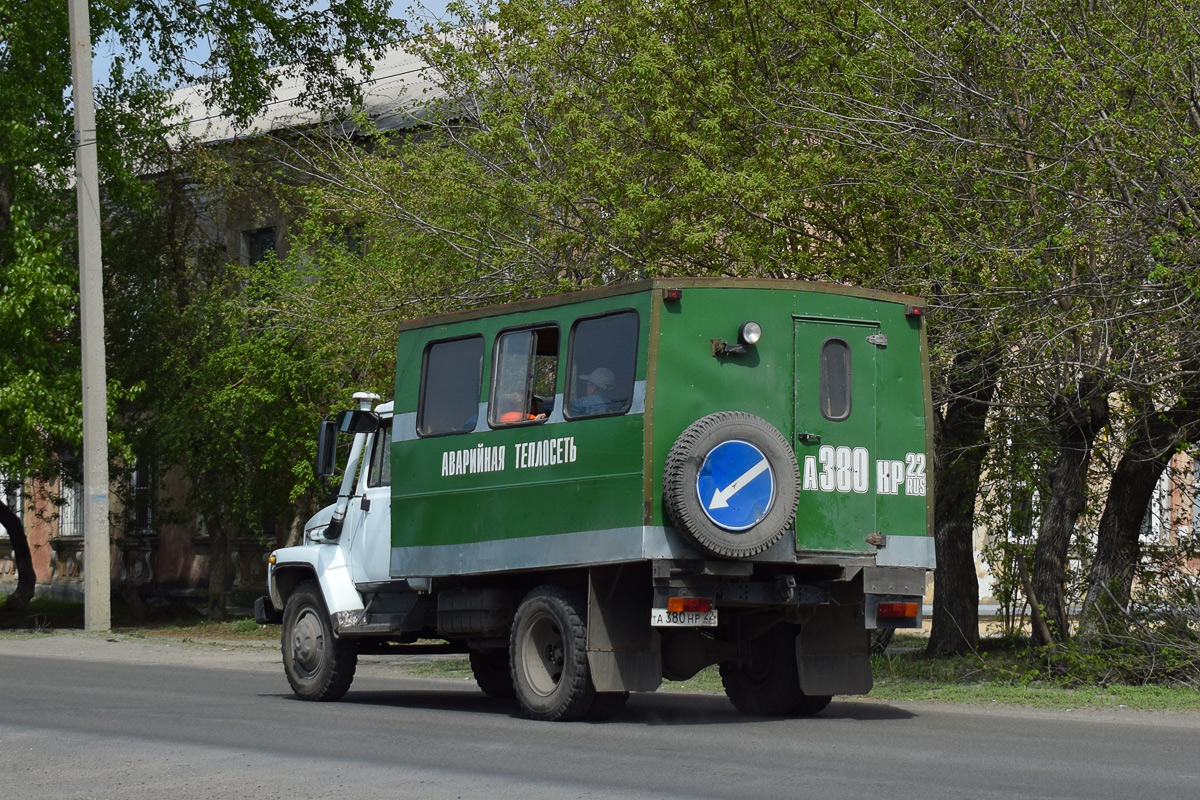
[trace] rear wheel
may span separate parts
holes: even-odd
[[[327,610],[317,583],[310,580],[300,584],[288,598],[283,616],[281,638],[283,664],[289,683],[298,698],[314,701],[332,701],[340,699],[348,691],[355,673],[357,662],[357,648],[351,643],[335,637]]]
[[[895,633],[895,629],[891,628],[882,628],[871,631],[870,638],[870,653],[873,655],[881,655],[885,653]]]
[[[586,628],[583,615],[587,608],[580,594],[557,586],[543,586],[531,591],[520,604],[514,620],[510,642],[513,681],[517,699],[528,716],[538,720],[565,721],[582,719],[591,709],[596,697],[586,653]]]
[[[505,650],[473,651],[469,654],[470,665],[476,682],[480,689],[490,697],[501,699],[509,699],[516,696],[512,678],[509,651]]]
[[[764,635],[750,642],[748,655],[740,661],[723,663],[719,669],[726,694],[738,710],[746,714],[764,716],[801,716],[814,714],[824,709],[831,702],[832,696],[808,696],[800,689],[795,647],[797,630],[793,625],[781,624],[772,628]]]

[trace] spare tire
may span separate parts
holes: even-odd
[[[777,542],[794,521],[799,491],[799,472],[795,455],[786,438],[766,420],[744,412],[720,412],[703,417],[688,427],[671,446],[664,471],[664,504],[669,520],[687,539],[707,554],[725,558],[742,558],[759,553]]]

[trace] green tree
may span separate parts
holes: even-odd
[[[315,422],[332,404],[347,401],[348,387],[386,390],[391,370],[377,368],[393,349],[366,359],[352,325],[352,305],[329,309],[329,318],[318,323],[311,314],[299,325],[292,301],[304,291],[309,310],[339,277],[337,252],[351,256],[342,227],[312,234],[328,246],[316,253],[323,266],[314,270],[312,253],[285,263],[271,255],[251,265],[230,261],[222,239],[212,239],[211,220],[233,207],[292,202],[296,182],[278,173],[257,142],[180,153],[152,182],[157,199],[139,212],[110,220],[109,233],[122,259],[109,273],[115,296],[112,326],[114,377],[141,390],[120,406],[119,426],[133,449],[153,452],[161,467],[177,467],[184,478],[181,494],[160,498],[158,519],[196,521],[210,548],[208,614],[223,617],[231,539],[263,535],[266,525],[292,522],[309,512],[320,490],[312,472]]]
[[[114,0],[91,5],[92,38],[116,49],[109,83],[97,89],[98,132],[105,213],[110,219],[144,213],[157,196],[142,177],[158,170],[171,151],[163,146],[171,133],[163,127],[170,111],[167,89],[202,80],[205,99],[216,111],[244,124],[266,105],[286,78],[296,78],[304,88],[298,102],[314,109],[337,107],[360,96],[360,80],[370,72],[370,58],[397,41],[404,23],[389,17],[389,4],[383,0],[286,1],[272,4],[235,0],[205,3],[152,0]],[[71,197],[73,146],[66,4],[50,0],[0,0],[0,290],[4,348],[0,361],[0,470],[9,476],[52,478],[60,468],[59,457],[80,435],[78,333],[74,315],[77,274],[74,256],[74,210]],[[0,520],[12,538],[19,569],[18,587],[6,604],[21,611],[33,593],[33,577],[21,521],[7,507],[0,507]],[[110,264],[121,264],[121,254],[105,246]],[[109,291],[125,288],[110,280]]]
[[[12,2],[0,7],[0,167],[0,357],[0,469],[8,478],[53,477],[55,464],[52,454],[77,437],[70,419],[80,413],[78,369],[69,366],[78,359],[78,349],[71,340],[75,321],[75,280],[70,259],[64,257],[72,230],[54,227],[65,213],[64,174],[71,158],[69,120],[56,110],[62,108],[66,57],[66,8],[60,4],[47,4],[36,17]],[[0,501],[0,522],[11,537],[19,582],[4,604],[9,611],[22,612],[34,594],[33,566],[21,519]],[[45,26],[62,29],[63,39],[53,42],[41,36]]]
[[[846,281],[924,294],[928,298],[938,435],[935,440],[938,570],[931,652],[971,648],[979,626],[972,546],[977,499],[991,442],[1004,441],[1007,458],[1048,455],[1032,581],[1057,638],[1067,635],[1068,569],[1086,509],[1098,442],[1119,454],[1155,414],[1190,409],[1196,379],[1192,322],[1196,313],[1196,144],[1200,116],[1194,96],[1200,12],[1175,3],[893,3],[878,8],[844,0],[723,5],[675,0],[650,5],[616,0],[513,0],[459,11],[477,25],[451,33],[429,29],[415,44],[440,91],[423,132],[367,152],[332,141],[291,161],[298,171],[323,179],[311,196],[317,213],[364,220],[374,249],[388,254],[359,285],[368,307],[384,314],[431,291],[463,304],[656,275],[750,275]],[[1196,435],[1185,426],[1174,444]]]
[[[955,609],[938,629],[977,631],[971,522],[986,437],[983,426],[1004,358],[963,358],[963,353],[1004,353],[1002,332],[1020,325],[1003,314],[1004,291],[1030,259],[1005,247],[1005,213],[986,193],[987,148],[968,164],[954,164],[954,142],[938,141],[934,134],[961,138],[977,124],[970,108],[957,107],[950,116],[965,132],[945,128],[918,59],[932,57],[890,20],[853,3],[716,5],[514,1],[479,11],[478,26],[449,35],[432,31],[417,44],[445,96],[427,131],[369,155],[328,140],[324,158],[293,158],[295,168],[322,179],[313,207],[364,218],[374,248],[390,252],[361,294],[382,310],[397,294],[373,295],[369,285],[394,286],[419,273],[460,304],[658,275],[742,275],[849,281],[928,294],[933,302],[938,407],[958,410],[945,418],[936,462],[942,486],[954,475],[961,500],[938,505],[940,579],[958,576],[939,590],[937,609]],[[940,28],[933,20],[918,33],[931,38]]]
[[[269,261],[257,269],[230,273],[226,279],[201,289],[183,311],[176,338],[161,365],[159,379],[172,388],[169,393],[148,391],[148,402],[156,408],[144,424],[163,462],[183,465],[187,478],[186,510],[196,515],[211,544],[209,614],[214,618],[224,617],[226,572],[231,538],[262,532],[265,520],[291,521],[302,498],[311,498],[317,487],[312,473],[315,421],[344,390],[345,383],[361,383],[337,362],[342,353],[322,352],[320,337],[272,321],[279,287],[286,285],[287,277]]]

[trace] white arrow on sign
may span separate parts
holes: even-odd
[[[728,500],[753,480],[769,468],[768,459],[764,458],[731,483],[724,489],[716,490],[708,507],[710,509],[728,508]]]

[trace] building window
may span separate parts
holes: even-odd
[[[495,427],[530,421],[544,420],[553,409],[557,373],[559,332],[557,327],[548,326],[503,333],[497,338],[489,406],[489,422]]]
[[[851,389],[852,383],[850,346],[843,338],[830,338],[825,341],[822,347],[819,363],[819,402],[822,415],[830,421],[842,421],[847,419],[851,412]]]
[[[631,409],[635,379],[638,333],[638,315],[631,310],[603,316],[581,319],[572,328],[570,342],[570,379],[566,389],[568,418],[578,418],[624,414]]]
[[[134,469],[131,478],[129,504],[127,509],[129,529],[131,533],[144,534],[152,532],[153,526],[153,500],[154,486],[150,460],[139,456],[135,461]]]
[[[266,227],[243,233],[243,247],[246,264],[255,264],[265,259],[269,254],[273,254],[276,250],[276,231],[274,227]]]
[[[67,476],[62,476],[60,487],[58,511],[59,519],[59,537],[82,537],[84,533],[84,496],[82,484]]]
[[[23,517],[23,506],[24,500],[23,481],[0,471],[0,490],[3,494],[3,502],[19,519]],[[8,531],[0,525],[0,539],[8,539]]]
[[[1193,536],[1200,537],[1200,458],[1193,458],[1191,463],[1192,465],[1191,518],[1191,528]]]
[[[1143,519],[1141,533],[1144,543],[1151,544],[1162,544],[1169,543],[1171,539],[1171,471],[1169,467],[1164,470],[1157,483],[1153,492]]]
[[[468,432],[475,429],[479,412],[484,346],[484,338],[477,336],[468,338],[435,342],[428,346],[424,356],[417,421],[417,433],[423,437]]]

